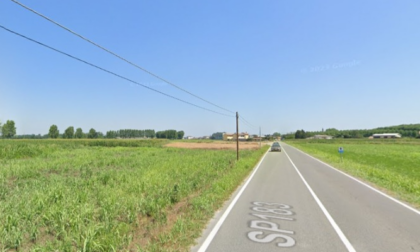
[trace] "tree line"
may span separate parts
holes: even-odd
[[[105,138],[150,138],[171,139],[183,139],[184,135],[184,131],[168,130],[155,132],[155,130],[151,129],[142,130],[130,129],[120,129],[122,130],[114,131],[107,131]]]
[[[156,132],[156,138],[167,139],[182,139],[184,136],[184,131],[168,130],[164,130],[166,131],[160,131]]]
[[[112,131],[107,131],[105,137],[108,138],[155,138],[156,134],[155,135],[155,130],[149,129],[144,130],[128,129],[120,129],[122,130]]]
[[[317,131],[308,131],[306,132],[302,129],[298,130],[294,133],[290,133],[283,135],[284,138],[289,139],[303,139],[317,135],[327,135],[331,136],[335,138],[358,138],[369,137],[374,134],[389,133],[399,133],[403,137],[416,138],[420,138],[419,131],[420,133],[420,124],[408,124],[402,125],[385,127],[381,127],[372,129],[354,130],[340,130],[333,128],[329,128],[325,130]]]
[[[57,126],[58,125],[51,125],[49,129],[48,137],[54,139],[60,138],[67,139],[75,139],[90,138],[88,139],[102,138],[104,137],[102,132],[99,132],[92,128],[86,133],[85,134],[81,128],[77,128],[76,131],[75,131],[73,126],[69,126],[64,132],[64,133],[60,134],[60,132]]]
[[[50,126],[48,134],[43,135],[39,134],[37,135],[33,134],[25,135],[16,135],[16,128],[14,120],[8,120],[3,126],[0,121],[0,132],[3,138],[28,139],[39,139],[50,138],[55,139],[59,138],[68,139],[78,139],[87,138],[91,139],[102,138],[107,138],[111,139],[116,138],[155,138],[178,139],[182,139],[184,136],[184,131],[168,130],[155,132],[155,130],[151,129],[142,130],[132,129],[123,129],[115,131],[107,131],[105,136],[103,133],[92,128],[87,132],[83,132],[82,128],[78,128],[75,130],[73,126],[70,126],[65,129],[63,133],[60,134],[58,127],[54,124]]]

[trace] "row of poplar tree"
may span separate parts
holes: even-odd
[[[178,131],[171,129],[163,131],[159,131],[155,132],[155,130],[149,129],[144,130],[128,129],[120,129],[122,130],[114,131],[107,131],[106,135],[104,136],[107,138],[149,138],[178,139],[182,139],[184,136],[184,131]]]
[[[110,138],[108,139],[117,138],[155,138],[178,139],[182,139],[184,135],[184,131],[168,130],[155,132],[155,130],[151,129],[142,130],[132,129],[123,129],[115,131],[107,131],[105,135],[101,132],[94,130],[96,129],[91,128],[88,133],[84,133],[81,128],[77,128],[75,132],[73,125],[67,128],[61,136],[60,133],[56,125],[52,125],[49,130],[48,134],[49,138],[56,138],[61,137],[65,139],[78,138]]]
[[[56,125],[52,125],[49,130],[48,137],[51,138],[58,138],[60,137],[65,139],[80,138],[78,139],[85,138],[92,138],[90,139],[97,138],[103,138],[103,134],[102,133],[95,130],[96,129],[91,128],[88,133],[84,133],[82,129],[77,127],[76,131],[75,131],[73,126],[68,127],[64,132],[64,133],[60,135],[59,129]]]

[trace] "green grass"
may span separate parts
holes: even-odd
[[[339,139],[335,140],[288,140],[287,143],[300,149],[350,174],[369,182],[402,200],[409,202],[418,207],[420,206],[420,141],[412,139],[381,139],[348,140]],[[343,159],[342,162],[338,151],[339,146],[344,148]]]
[[[213,214],[223,203],[252,169],[266,149],[241,151],[241,160],[236,162],[236,151],[216,150],[193,150],[162,147],[167,141],[127,140],[11,140],[0,142],[0,251],[187,251]]]
[[[121,146],[126,147],[161,147],[169,141],[157,139],[151,140],[132,140],[96,139],[75,139],[71,140],[57,139],[24,140],[8,140],[2,139],[0,142],[0,159],[26,158],[33,157],[40,155],[47,155],[52,152],[64,149],[74,149],[83,146],[90,146],[113,147]]]

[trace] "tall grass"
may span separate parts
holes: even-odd
[[[0,140],[0,159],[26,158],[33,157],[40,155],[47,155],[52,152],[63,149],[72,149],[92,146],[111,147],[116,147],[120,146],[127,147],[161,147],[169,141],[165,140],[156,139],[150,140],[136,140],[126,139],[122,140],[108,139],[74,139],[70,140],[66,139],[49,139],[27,140],[28,139],[20,140]]]
[[[242,160],[235,162],[236,155],[235,151],[197,150],[162,148],[162,141],[90,141],[57,141],[33,140],[31,141],[5,141],[0,143],[1,156],[0,163],[0,220],[0,249],[4,251],[188,251],[195,238],[213,213],[251,170],[263,153],[264,149],[256,151],[241,151]]]
[[[400,139],[345,140],[340,139],[336,140],[301,140],[287,141],[287,143],[300,149],[328,163],[349,173],[372,183],[377,186],[386,190],[395,196],[401,199],[412,203],[417,206],[420,206],[420,140]],[[338,147],[344,147],[343,161],[341,161],[338,151]]]

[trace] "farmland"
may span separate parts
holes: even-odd
[[[164,147],[166,140],[1,140],[0,145],[0,221],[0,251],[187,251],[209,219],[253,168],[267,148],[240,151],[241,160],[236,162],[236,152],[231,150],[210,150],[175,148]]]
[[[313,156],[371,184],[402,200],[410,203],[418,207],[420,206],[420,141],[415,139],[373,139],[357,140],[336,139],[332,140],[287,140],[287,143],[304,151]],[[344,150],[342,162],[338,151],[338,147],[343,147]]]

